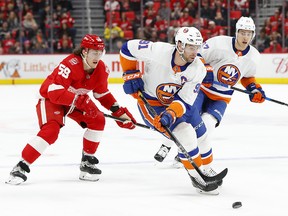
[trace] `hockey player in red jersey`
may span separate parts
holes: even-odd
[[[18,164],[14,167],[10,174],[10,179],[5,183],[14,184],[20,184],[27,180],[26,173],[30,172],[29,166],[35,162],[39,156],[41,156],[47,147],[56,141],[61,127],[65,125],[64,121],[66,116],[77,122],[81,127],[86,129],[83,138],[83,148],[79,179],[93,181],[98,181],[101,170],[96,167],[98,160],[94,155],[101,140],[105,125],[105,119],[103,114],[96,106],[87,93],[92,91],[93,97],[99,101],[103,107],[111,111],[113,116],[128,120],[124,122],[116,122],[121,128],[134,129],[136,121],[127,109],[119,105],[114,97],[110,92],[108,88],[108,83],[109,69],[101,59],[105,52],[105,46],[103,40],[96,35],[87,34],[83,38],[79,48],[77,48],[59,64],[45,80],[40,88],[40,98],[36,107],[39,122],[40,130],[36,136],[25,146],[22,152],[22,158]]]

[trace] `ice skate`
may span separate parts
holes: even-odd
[[[82,158],[80,166],[80,172],[81,170],[79,177],[80,180],[93,181],[98,181],[99,179],[99,177],[102,172],[101,170],[97,168],[95,164],[97,164],[99,163],[98,159],[94,156],[83,153],[82,156]]]
[[[175,168],[179,169],[177,168],[183,168],[184,167],[178,155],[179,154],[177,154],[174,159],[172,163],[172,167]]]
[[[29,167],[25,162],[21,161],[13,168],[13,169],[10,173],[9,179],[5,182],[8,184],[14,185],[18,185],[26,181],[27,180],[27,176],[25,175],[26,171],[28,173],[30,172],[30,168]]]
[[[203,173],[208,176],[210,176],[208,177],[214,176],[218,174],[213,168],[209,166],[209,167],[203,169]],[[216,182],[218,186],[222,186],[223,182],[223,180],[219,180],[221,181],[216,181]]]
[[[154,156],[155,160],[158,160],[156,161],[161,162],[165,159],[169,152],[171,148],[172,147],[165,146],[163,143],[158,151]]]
[[[198,175],[193,176],[189,173],[188,173],[192,182],[192,184],[196,189],[197,192],[201,194],[210,195],[218,195],[219,193],[218,189],[217,191],[218,185],[216,183],[212,184],[208,184],[203,181],[201,177],[197,174]]]

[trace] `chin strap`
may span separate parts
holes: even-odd
[[[87,58],[82,55],[84,54],[81,54],[82,59],[86,66],[88,66],[88,69],[93,69],[88,63],[86,59]]]
[[[176,46],[176,50],[177,50],[179,54],[181,59],[186,63],[189,61],[185,58],[184,54],[184,52],[185,44],[184,47],[182,46],[183,51],[180,51],[178,48],[178,43]],[[191,63],[190,61],[189,63]]]

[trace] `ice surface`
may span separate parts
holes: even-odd
[[[182,215],[223,216],[272,216],[288,216],[287,208],[288,190],[286,186],[288,181],[288,107],[267,101],[263,104],[256,104],[250,103],[248,96],[242,93],[235,92],[231,103],[220,126],[215,130],[213,147],[216,169],[221,170],[227,167],[229,171],[218,196],[207,196],[196,193],[184,169],[171,169],[172,160],[176,153],[175,146],[164,163],[157,165],[153,158],[161,144],[161,135],[156,132],[138,127],[132,131],[119,128],[112,119],[106,119],[107,124],[102,142],[97,152],[97,156],[100,161],[99,167],[104,172],[98,182],[85,182],[78,180],[82,143],[82,136],[84,130],[71,120],[67,119],[66,126],[62,129],[57,142],[48,149],[32,166],[27,182],[19,186],[12,186],[5,183],[13,166],[19,161],[23,147],[38,131],[38,126],[35,109],[39,85],[21,85],[11,86],[0,86],[0,212],[0,216],[49,216],[53,215],[78,216],[94,215],[103,216],[171,216]],[[142,124],[134,99],[124,94],[121,85],[111,84],[110,89],[122,105],[127,106]],[[262,85],[268,97],[288,103],[288,85]],[[232,209],[232,203],[236,201],[241,201],[243,205],[240,209]]]

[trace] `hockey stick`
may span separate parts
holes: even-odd
[[[123,119],[118,117],[115,117],[111,115],[107,114],[104,113],[104,116],[115,120],[118,121],[123,122],[127,121],[127,119]],[[154,130],[154,129],[146,125],[139,123],[135,123],[134,125],[147,129]]]
[[[254,94],[250,92],[250,91],[242,89],[232,86],[226,85],[226,84],[215,81],[212,83],[216,83],[215,84],[223,86],[237,91],[251,95]],[[267,97],[265,97],[265,101],[266,100],[282,105],[288,106],[288,104],[274,99]]]
[[[164,128],[174,142],[185,156],[194,168],[196,171],[207,184],[216,183],[214,182],[222,180],[227,174],[228,170],[226,167],[222,172],[214,176],[208,176],[204,175],[197,165],[192,159],[189,154],[179,141],[174,135],[171,131],[167,126],[164,126]],[[140,91],[139,94],[139,96],[144,103],[146,107],[151,113],[153,116],[154,117],[158,116],[156,112],[143,95],[142,91]]]

